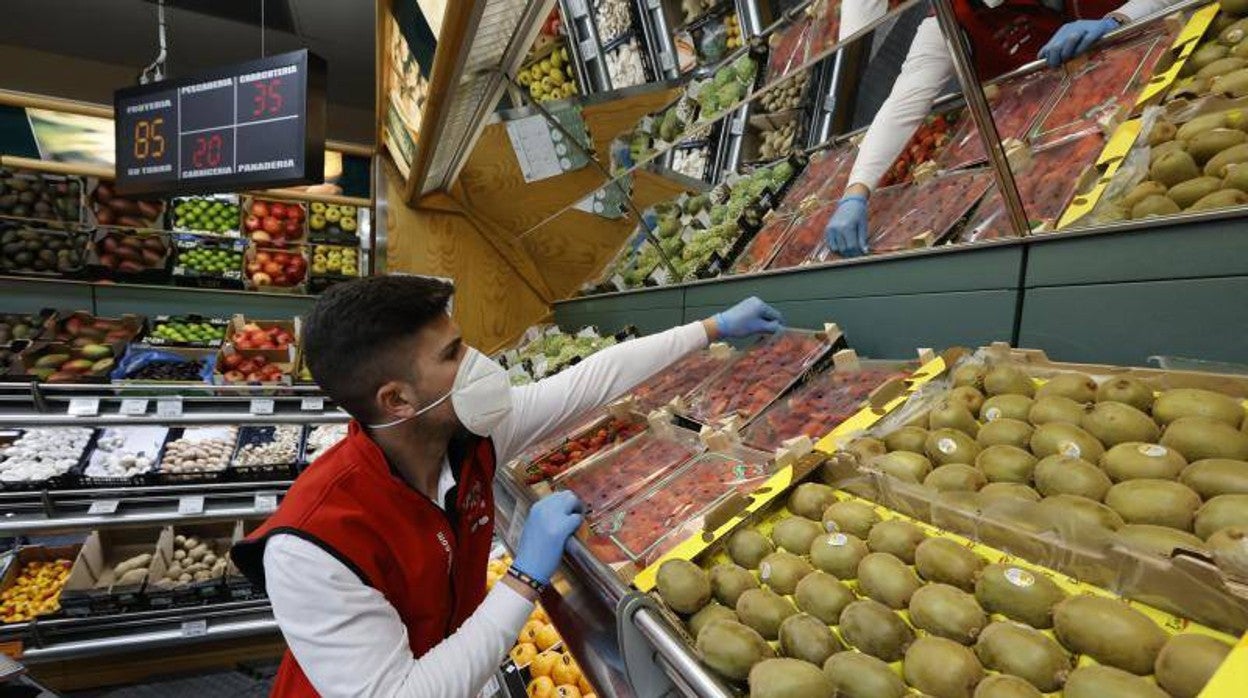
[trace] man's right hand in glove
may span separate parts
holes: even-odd
[[[825,237],[828,248],[842,257],[856,257],[869,253],[867,238],[867,198],[865,194],[847,194],[842,197],[836,210],[830,219],[825,229]]]

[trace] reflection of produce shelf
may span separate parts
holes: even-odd
[[[24,644],[21,659],[28,664],[144,650],[176,647],[197,643],[278,633],[278,627],[267,598],[218,604],[199,607],[139,612],[89,618],[59,618],[7,625],[0,629],[0,641],[16,641]]]
[[[0,275],[0,281],[7,282],[24,282],[65,284],[89,287],[100,289],[132,289],[166,291],[173,290],[180,292],[239,295],[253,297],[265,297],[289,299],[303,299],[314,300],[317,296],[305,294],[260,292],[256,291],[248,291],[240,289],[221,289],[163,285],[98,282],[59,278],[45,278],[21,276]]]
[[[721,1],[690,21],[676,28],[676,32],[685,31],[693,31],[701,27],[716,18],[727,14],[735,8],[735,0],[721,0]]]

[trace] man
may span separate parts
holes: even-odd
[[[1084,52],[1110,31],[1177,2],[1172,0],[1086,0],[952,0],[954,10],[970,44],[978,78],[987,81],[1041,57],[1053,68]],[[954,76],[952,59],[935,17],[928,17],[919,25],[905,61],[890,94],[871,123],[862,142],[844,193],[824,232],[829,249],[842,256],[853,257],[868,254],[868,199],[873,189],[929,113],[942,87]],[[887,0],[852,0],[843,6],[841,36],[848,36],[887,11]]]
[[[497,467],[580,416],[611,401],[670,363],[718,338],[773,332],[780,327],[780,314],[754,297],[712,318],[612,347],[557,375],[528,386],[511,388],[503,368],[464,343],[447,309],[453,290],[448,284],[423,277],[387,276],[367,278],[336,286],[321,296],[304,326],[303,348],[312,374],[331,398],[353,417],[346,439],[325,452],[296,480],[278,510],[231,554],[242,571],[267,591],[288,647],[273,690],[275,696],[475,696],[498,666],[527,619],[538,594],[557,569],[565,542],[581,525],[582,506],[570,492],[558,492],[532,506],[509,574],[486,595],[485,576],[494,525],[492,482]]]

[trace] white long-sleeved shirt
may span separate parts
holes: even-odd
[[[470,697],[478,694],[518,636],[534,606],[503,583],[496,585],[462,627],[419,658],[410,651],[407,631],[394,607],[375,589],[362,583],[345,565],[314,544],[297,537],[278,534],[271,538],[264,551],[266,589],[283,636],[306,676],[322,696],[415,697]],[[626,342],[595,354],[573,368],[527,386],[512,388],[512,411],[492,435],[498,463],[506,463],[536,441],[614,399],[688,353],[707,345],[707,335],[701,323],[691,323],[662,333]],[[454,482],[447,461],[443,462],[436,503],[440,506]]]
[[[872,190],[901,152],[910,138],[928,114],[941,89],[955,75],[952,58],[934,16],[920,23],[898,77],[886,101],[881,105],[862,142],[848,181],[849,185],[862,184]],[[847,0],[842,7],[842,36],[847,36],[884,13],[887,3],[880,0]],[[1111,14],[1133,21],[1174,4],[1178,0],[1130,0]]]

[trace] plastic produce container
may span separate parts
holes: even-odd
[[[645,421],[633,415],[621,417],[606,415],[577,430],[541,455],[524,465],[524,483],[534,484],[554,477],[598,453],[612,448],[645,431],[647,426]]]
[[[1018,77],[995,85],[996,96],[992,101],[991,112],[1000,139],[1023,139],[1039,115],[1047,106],[1062,83],[1061,73],[1047,70]],[[963,119],[950,141],[949,145],[936,161],[941,170],[956,169],[983,162],[987,157],[983,141],[973,120],[969,117]]]
[[[589,513],[606,511],[670,472],[704,449],[697,434],[668,424],[657,429],[653,428],[620,446],[583,462],[554,480],[553,488],[570,490],[579,496]]]
[[[691,353],[653,376],[631,391],[638,409],[645,414],[668,403],[674,398],[687,396],[706,380],[717,374],[721,370],[734,358],[736,352],[726,345],[720,345],[724,348],[710,348]]]

